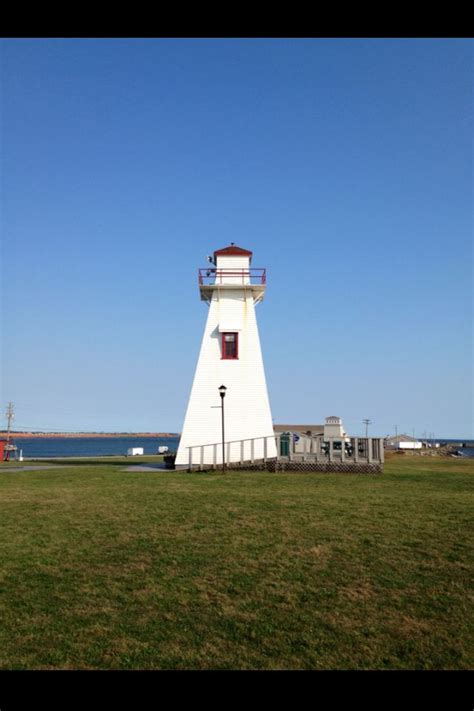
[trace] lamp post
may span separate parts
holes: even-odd
[[[225,441],[224,418],[224,400],[226,393],[226,388],[223,384],[218,388],[221,399],[221,404],[222,426],[222,472],[225,473]]]

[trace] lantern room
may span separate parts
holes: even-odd
[[[212,266],[199,269],[198,277],[201,299],[209,303],[214,292],[219,292],[227,290],[231,291],[236,289],[251,292],[255,303],[263,299],[266,283],[266,270],[262,268],[251,268],[252,255],[251,251],[241,248],[231,242],[229,246],[215,251],[212,257],[207,257]]]

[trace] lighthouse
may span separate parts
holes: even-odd
[[[233,244],[215,251],[208,267],[199,271],[200,298],[208,304],[209,310],[175,463],[176,468],[184,468],[196,463],[203,465],[221,465],[244,460],[253,461],[277,456],[274,435],[255,310],[255,305],[262,301],[266,286],[266,270],[262,268],[251,268],[252,252]]]

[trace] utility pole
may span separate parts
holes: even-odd
[[[363,422],[366,426],[366,438],[368,438],[368,427],[371,423],[371,420],[369,419],[364,419]]]
[[[7,422],[7,444],[10,440],[11,422],[14,418],[14,407],[12,402],[9,402],[7,408],[6,412]]]

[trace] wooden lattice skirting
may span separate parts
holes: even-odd
[[[284,461],[274,459],[270,460],[255,462],[237,462],[226,464],[226,470],[267,471],[274,472],[278,471],[311,472],[334,472],[347,473],[370,474],[377,474],[383,472],[383,464],[379,463],[352,463],[330,462],[300,461]],[[203,469],[208,471],[214,469],[214,467],[204,465]],[[193,466],[193,471],[200,468],[197,466]],[[215,469],[219,470],[220,466]]]

